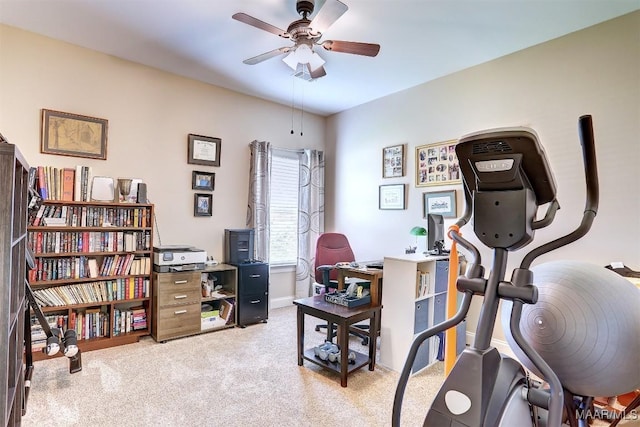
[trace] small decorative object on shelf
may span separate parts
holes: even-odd
[[[119,200],[121,202],[128,202],[127,198],[129,195],[131,191],[132,181],[132,179],[128,178],[118,178],[117,183],[118,184]]]

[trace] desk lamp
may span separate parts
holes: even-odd
[[[416,226],[410,230],[410,234],[416,237],[416,249],[417,249],[419,245],[418,244],[419,237],[426,237],[427,235],[427,231],[424,227]],[[421,252],[427,251],[425,246],[424,250],[420,251]]]

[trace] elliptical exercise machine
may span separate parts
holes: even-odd
[[[458,278],[456,286],[463,296],[458,312],[451,318],[420,333],[412,344],[395,393],[392,424],[399,427],[403,395],[420,345],[427,339],[456,325],[466,318],[473,295],[484,297],[473,344],[463,351],[443,384],[425,418],[424,426],[444,427],[485,426],[489,427],[530,426],[559,427],[563,421],[563,407],[574,403],[574,396],[569,396],[553,369],[523,336],[520,326],[523,306],[538,302],[538,289],[533,283],[533,273],[530,269],[531,263],[539,256],[576,241],[587,233],[597,213],[599,195],[597,169],[591,115],[579,118],[579,130],[586,176],[586,205],[581,223],[573,232],[538,247],[529,252],[512,274],[510,281],[505,280],[508,252],[521,249],[533,240],[535,230],[551,224],[559,207],[556,197],[556,186],[543,149],[534,131],[527,128],[502,129],[473,134],[459,139],[456,149],[465,189],[465,212],[449,230],[451,239],[471,254],[465,275]],[[490,345],[500,300],[511,302],[510,330],[513,340],[541,375],[548,387],[543,388],[530,379],[522,366],[515,360],[501,354]],[[473,219],[474,231],[480,242],[493,250],[493,259],[487,280],[478,249],[459,234],[459,229]],[[548,204],[544,218],[536,220],[538,208]],[[576,425],[575,414],[567,414],[570,425]],[[585,407],[591,405],[591,400],[586,398],[577,403]]]

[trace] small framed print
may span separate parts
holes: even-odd
[[[215,181],[215,173],[212,173],[200,171],[192,171],[192,189],[197,190],[210,191],[214,191]]]
[[[423,215],[426,219],[428,214],[437,214],[441,215],[445,218],[457,218],[456,197],[456,190],[451,190],[450,191],[436,192],[431,192],[423,193],[424,202]]]
[[[212,194],[200,193],[196,193],[194,196],[194,216],[212,216]]]
[[[379,185],[379,209],[384,210],[402,210],[406,209],[405,190],[405,184],[392,184],[388,185]]]
[[[220,159],[221,139],[199,135],[189,134],[188,137],[188,163],[209,166],[220,166]]]
[[[461,175],[457,157],[455,152],[456,140],[452,140],[439,143],[420,146],[416,147],[416,187],[452,184],[461,183]]]
[[[383,178],[403,177],[405,173],[405,167],[404,144],[392,146],[383,148]]]
[[[42,109],[41,138],[41,153],[50,154],[107,160],[107,138],[108,120],[58,111]]]

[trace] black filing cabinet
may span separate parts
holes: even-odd
[[[251,262],[253,263],[236,264],[238,271],[237,311],[238,319],[238,325],[242,327],[253,323],[266,322],[268,318],[269,265],[267,263],[259,262]]]

